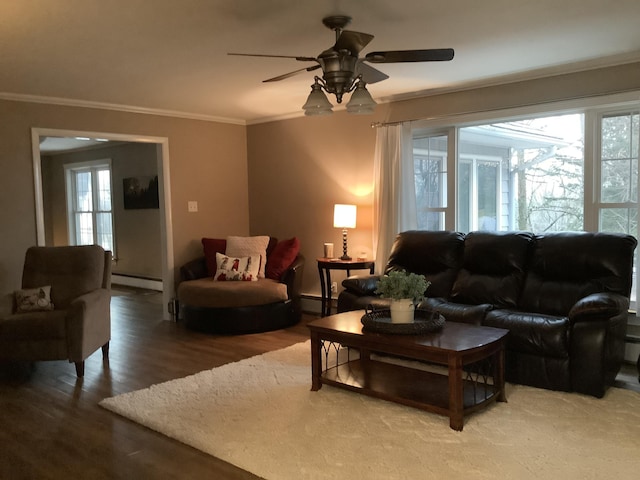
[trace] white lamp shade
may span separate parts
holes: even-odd
[[[356,205],[335,204],[334,209],[334,228],[356,228]]]

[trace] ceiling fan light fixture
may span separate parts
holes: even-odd
[[[311,87],[311,92],[302,108],[308,116],[331,114],[333,107],[322,90],[321,86],[316,79],[316,82]]]
[[[353,114],[372,114],[377,104],[373,99],[366,88],[366,84],[362,81],[359,81],[347,105],[347,112]]]

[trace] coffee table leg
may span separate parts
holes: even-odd
[[[460,357],[453,355],[449,356],[449,372],[448,376],[449,386],[449,405],[450,427],[457,431],[463,431],[464,415],[463,386],[462,377],[462,361]]]
[[[503,347],[496,355],[496,361],[494,362],[496,366],[494,377],[494,382],[496,386],[499,390],[499,394],[496,400],[502,402],[507,402],[506,396],[505,385],[505,352]]]
[[[318,334],[312,331],[310,335],[311,345],[311,355],[312,385],[311,390],[316,391],[320,389],[322,385],[321,380],[321,370],[322,366],[321,351],[321,342]]]

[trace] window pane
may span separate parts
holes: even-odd
[[[478,229],[485,230],[496,231],[499,224],[498,219],[497,198],[498,186],[498,164],[495,162],[478,162],[477,170],[478,172],[478,212],[479,220]]]
[[[112,217],[111,213],[97,213],[96,216],[97,244],[101,246],[106,250],[113,251],[113,242],[112,221]]]
[[[472,196],[471,191],[473,179],[472,174],[472,165],[470,162],[460,161],[458,167],[458,229],[463,232],[468,232],[473,230],[471,217],[472,207]]]
[[[458,151],[458,230],[467,231],[476,229],[525,230],[536,232],[574,230],[582,230],[584,226],[583,143],[583,114],[571,114],[460,128]]]
[[[418,217],[417,222],[418,228],[424,230],[442,230],[444,226],[444,212],[432,210],[446,208],[447,191],[446,187],[447,177],[446,173],[447,145],[447,136],[440,135],[438,136],[415,138],[413,142],[414,154],[414,170],[417,212]]]
[[[83,211],[85,212],[93,210],[92,187],[92,175],[90,171],[86,171],[82,172],[75,172],[76,184],[76,192],[75,207],[76,211]]]
[[[601,202],[606,203],[616,203],[637,202],[638,154],[638,125],[640,114],[626,114],[604,117],[602,121],[601,142]]]
[[[76,245],[89,245],[94,244],[92,214],[90,213],[75,213],[76,239]]]
[[[636,236],[637,228],[637,208],[606,208],[600,210],[599,227],[599,231],[614,233],[624,233]]]
[[[98,211],[111,211],[112,207],[111,196],[111,187],[110,170],[100,170],[97,172],[98,178]]]

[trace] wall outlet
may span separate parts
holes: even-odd
[[[338,285],[337,287],[337,282],[332,282],[331,287],[331,292],[333,293],[337,293]]]
[[[196,201],[188,201],[188,212],[198,212],[198,202]]]

